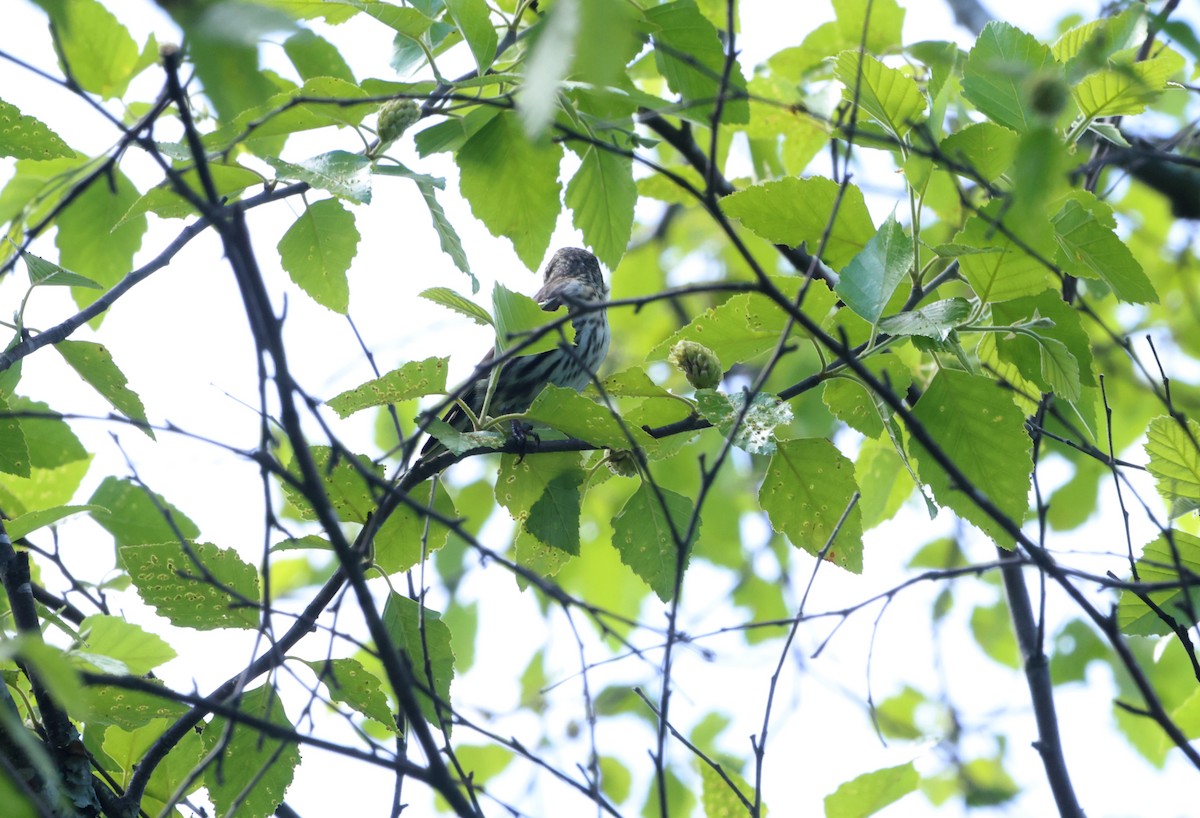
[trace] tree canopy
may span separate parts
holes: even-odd
[[[902,0],[842,0],[768,13],[736,0],[200,0],[119,7],[94,0],[31,0],[1,36],[0,157],[0,297],[7,336],[0,358],[0,798],[8,818],[317,815],[347,804],[370,814],[696,816],[960,814],[999,806],[1037,815],[1127,814],[1149,804],[1187,805],[1200,767],[1200,664],[1195,649],[1200,561],[1200,291],[1195,224],[1200,218],[1196,16],[1177,3],[1116,2],[1029,32],[965,0],[946,0],[961,28],[931,36]],[[573,344],[570,315],[538,308],[533,276],[561,244],[586,246],[608,270],[611,352],[582,392],[548,386],[520,416],[472,415],[461,429],[439,419],[468,396],[458,377],[503,379],[507,361]],[[484,338],[493,355],[473,367],[469,338]]]

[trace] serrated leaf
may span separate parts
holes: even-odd
[[[127,545],[118,549],[140,598],[175,625],[200,630],[210,630],[225,627],[251,629],[259,627],[258,605],[260,600],[258,573],[254,566],[244,561],[232,550],[205,543],[189,543],[186,549],[178,542],[157,544]]]
[[[841,784],[835,792],[824,799],[825,818],[865,818],[878,812],[908,794],[916,790],[921,779],[912,762],[903,764],[862,774],[848,782]]]
[[[21,252],[21,257],[26,263],[30,280],[32,286],[78,286],[96,289],[103,289],[102,285],[83,276],[65,269],[58,265],[27,252]]]
[[[316,188],[328,191],[336,196],[356,203],[369,204],[372,198],[371,181],[371,162],[365,155],[339,150],[334,150],[293,164],[271,157],[267,161],[283,176],[305,182]]]
[[[793,415],[791,407],[772,394],[758,392],[754,397],[733,437],[733,444],[752,454],[775,454],[776,444],[773,438],[775,428],[791,422]],[[701,389],[696,392],[697,405],[700,413],[728,438],[745,405],[745,393],[726,394],[709,389]]]
[[[368,381],[329,400],[327,404],[342,418],[366,408],[394,404],[413,398],[433,394],[445,394],[448,358],[431,357],[421,361],[410,362],[378,378]]]
[[[174,721],[189,711],[187,705],[171,700],[169,690],[160,682],[151,680],[152,684],[162,687],[164,695],[158,696],[147,692],[122,688],[110,685],[89,686],[88,691],[90,696],[89,721],[102,725],[107,724],[129,731],[143,727],[155,719],[168,719]]]
[[[843,85],[843,99],[857,104],[898,140],[923,118],[925,99],[915,81],[898,70],[885,65],[869,54],[861,54],[856,50],[846,50],[837,55],[834,61],[834,75]]]
[[[600,379],[606,395],[613,397],[643,397],[666,398],[672,397],[672,393],[653,382],[643,367],[632,367]],[[596,391],[594,385],[590,385],[584,391],[584,395],[594,395]]]
[[[421,606],[417,602],[394,593],[389,593],[382,615],[383,623],[394,648],[400,651],[410,666],[412,674],[417,683],[416,695],[421,712],[430,723],[444,729],[449,736],[451,729],[450,687],[455,674],[455,661],[450,631],[438,612]]]
[[[218,816],[234,815],[234,807],[239,818],[267,818],[277,809],[293,779],[300,760],[300,752],[297,743],[266,736],[260,728],[215,716],[201,736],[205,749],[217,759],[205,769],[204,784]],[[244,714],[268,721],[290,734],[298,729],[288,718],[278,693],[271,685],[265,685],[243,692],[236,701],[236,708]]]
[[[1039,338],[1040,358],[1040,369],[1042,377],[1051,391],[1064,400],[1073,402],[1079,400],[1081,394],[1080,371],[1079,363],[1062,342],[1051,338]]]
[[[55,348],[71,368],[116,410],[137,424],[140,429],[153,439],[155,435],[149,426],[144,407],[138,395],[128,388],[126,378],[117,366],[107,348],[96,342],[63,340],[55,344]]]
[[[199,535],[199,529],[187,515],[159,495],[151,495],[146,488],[127,479],[119,479],[111,476],[105,478],[92,494],[88,503],[106,509],[106,514],[93,514],[94,520],[112,535],[117,546],[177,541],[181,535],[186,539],[193,539]]]
[[[746,188],[721,199],[721,208],[727,215],[739,219],[746,228],[773,243],[796,247],[805,242],[811,252],[817,251],[836,204],[838,209],[821,257],[837,271],[863,249],[876,232],[860,189],[853,185],[845,185],[844,195],[840,191],[842,185],[822,177],[795,178],[787,177]]]
[[[981,112],[997,123],[1023,134],[1037,123],[1026,98],[1026,82],[1029,77],[1045,72],[1061,71],[1049,48],[1030,35],[1007,23],[993,21],[988,23],[980,34],[963,67],[963,95]]]
[[[20,419],[10,414],[8,402],[0,396],[0,472],[27,478],[31,476],[31,457],[25,433]]]
[[[283,236],[278,245],[282,265],[294,282],[318,303],[336,312],[345,314],[348,309],[349,287],[346,274],[357,251],[360,235],[356,227],[354,214],[350,212],[337,199],[325,199],[309,205]]]
[[[1101,278],[1120,300],[1135,303],[1158,303],[1158,295],[1153,285],[1128,247],[1116,235],[1111,228],[1101,223],[1077,201],[1073,199],[1068,201],[1053,219],[1054,235],[1059,247],[1061,261],[1069,273],[1086,278]]]
[[[1169,535],[1161,535],[1146,545],[1136,563],[1138,582],[1152,584],[1176,584],[1177,586],[1146,592],[1145,596],[1160,610],[1184,628],[1191,628],[1196,622],[1196,612],[1200,610],[1200,590],[1195,583],[1195,577],[1200,575],[1200,538],[1179,530],[1172,530]],[[1131,589],[1121,591],[1116,613],[1117,624],[1122,633],[1133,635],[1164,635],[1172,633],[1171,627]]]
[[[140,626],[115,616],[96,614],[87,617],[79,625],[80,637],[83,647],[89,651],[119,660],[131,675],[142,676],[176,657],[177,653],[167,642],[157,635],[146,631]]]
[[[524,522],[524,529],[541,543],[575,556],[579,554],[580,543],[579,538],[581,495],[580,488],[588,476],[580,469],[561,472],[547,482],[541,497],[531,506],[528,518]]]
[[[800,439],[780,442],[770,462],[758,495],[760,505],[767,513],[773,529],[787,535],[794,545],[814,555],[820,554],[837,530],[837,537],[825,555],[826,559],[854,573],[861,573],[863,556],[861,514],[856,504],[851,508],[851,502],[857,491],[852,463],[826,439]],[[839,531],[836,527],[847,509],[851,509]]]
[[[717,30],[700,12],[694,0],[676,0],[646,9],[643,14],[650,27],[655,64],[671,90],[681,96],[685,104],[678,114],[710,125],[714,110],[713,102],[720,92],[720,82],[724,72],[726,59]],[[729,91],[733,97],[727,99],[722,111],[724,123],[747,123],[750,109],[746,100],[737,96],[745,94],[746,86],[736,61],[730,76]]]
[[[312,446],[310,452],[313,462],[322,479],[322,486],[330,503],[343,521],[364,523],[377,506],[377,501],[365,475],[372,475],[377,478],[382,478],[383,467],[376,464],[364,455],[354,455],[355,462],[350,462],[348,456],[337,454],[330,447]],[[299,512],[302,519],[313,520],[318,517],[309,502],[298,489],[287,483],[283,485],[284,496]],[[294,457],[287,467],[290,473],[299,477],[299,467]]]
[[[561,307],[553,312],[546,311],[529,296],[511,291],[498,282],[493,287],[493,310],[495,321],[497,346],[501,352],[514,348],[526,341],[530,334],[547,324],[562,320],[567,314],[566,307]],[[553,331],[548,332],[535,341],[521,348],[516,353],[519,357],[557,349],[560,343],[574,343],[574,328],[570,322],[563,322]]]
[[[698,519],[693,536],[684,542],[688,532],[688,525],[694,511],[694,503],[686,497],[661,488],[662,504],[649,484],[642,483],[612,520],[613,544],[617,549],[623,562],[645,581],[662,601],[666,602],[673,598],[678,573],[686,569],[692,548],[701,525]]]
[[[823,401],[838,418],[869,438],[879,438],[885,430],[884,421],[891,416],[890,410],[880,397],[871,392],[867,385],[855,377],[846,374],[827,380],[822,396]],[[912,380],[911,371],[897,355],[886,354],[872,356],[863,361],[867,368],[895,394],[904,394]]]
[[[1114,60],[1110,66],[1088,76],[1073,86],[1072,93],[1083,115],[1090,118],[1140,114],[1162,94],[1170,77],[1184,67],[1184,58],[1170,48],[1161,47],[1155,57],[1135,62],[1136,49],[1130,49],[1125,60]]]
[[[474,58],[480,75],[485,74],[495,58],[498,41],[496,31],[491,21],[489,10],[484,0],[446,0],[446,8],[468,45]]]
[[[1013,131],[991,122],[971,123],[943,139],[939,146],[940,151],[950,160],[974,172],[978,177],[988,181],[994,181],[1011,166],[1016,155],[1019,138]]]
[[[913,240],[891,214],[856,256],[844,268],[835,289],[843,301],[857,314],[872,324],[877,322],[895,290],[911,270],[914,257]]]
[[[118,224],[123,224],[147,213],[152,213],[163,219],[178,219],[198,215],[198,209],[175,190],[171,182],[166,182],[152,188],[136,200],[124,214]],[[246,188],[264,183],[264,177],[258,173],[236,164],[223,164],[210,161],[207,167],[209,177],[219,198],[236,199]],[[196,169],[181,171],[177,178],[203,200],[206,195]],[[181,162],[190,161],[190,154],[185,153]],[[159,145],[161,151],[168,153],[167,145]]]
[[[1028,508],[1028,495],[1032,470],[1031,441],[1024,427],[1024,418],[1005,388],[991,379],[942,368],[917,404],[913,414],[939,447],[957,466],[971,484],[1019,526]],[[1012,540],[1003,529],[968,498],[921,444],[914,440],[912,446],[922,481],[929,485],[937,502],[977,526],[1000,545],[1011,549]]]
[[[460,171],[460,191],[471,207],[472,213],[481,220],[493,235],[506,237],[511,241],[518,256],[530,269],[534,268],[544,257],[560,211],[558,174],[562,150],[559,145],[535,145],[528,140],[516,115],[511,112],[500,112],[469,138],[456,155]]]
[[[1171,504],[1173,517],[1188,509],[1194,509],[1200,505],[1200,424],[1188,417],[1184,425],[1173,417],[1161,416],[1151,421],[1147,430],[1147,440],[1145,450],[1149,458],[1147,469],[1156,479],[1159,494]]]
[[[494,326],[493,319],[489,313],[470,300],[449,288],[437,287],[424,290],[420,293],[421,297],[466,316],[481,326]]]
[[[1082,325],[1079,312],[1063,301],[1059,293],[1049,290],[1035,296],[992,304],[992,318],[995,325],[1010,326],[1031,321],[1036,317],[1052,322],[1053,326],[1038,326],[1036,332],[1039,338],[1053,339],[1063,343],[1070,354],[1077,361],[1078,383],[1084,386],[1096,386],[1090,340]],[[1017,364],[1025,377],[1036,380],[1041,368],[1041,351],[1028,355],[1034,341],[1023,336],[997,339],[997,350],[1003,359]],[[1014,348],[1023,346],[1028,353],[1024,356],[1014,355]],[[1045,391],[1051,391],[1048,382]]]
[[[436,496],[430,509],[430,483],[426,482],[409,492],[409,502],[401,503],[381,526],[374,540],[374,561],[377,567],[388,575],[408,570],[422,562],[428,555],[444,546],[450,532],[438,519],[456,519],[459,515],[444,486],[438,483]],[[428,508],[432,515],[426,513]]]
[[[700,764],[702,787],[701,801],[703,806],[705,818],[733,818],[747,812],[742,798],[753,798],[754,789],[734,770],[726,770],[723,775],[708,764]],[[741,797],[732,789],[735,785],[741,793]]]
[[[75,153],[56,133],[40,120],[32,116],[23,115],[17,107],[0,99],[0,156],[42,161],[62,157],[74,157]]]
[[[55,48],[70,68],[72,80],[84,90],[98,94],[107,99],[122,96],[139,62],[139,53],[135,41],[113,13],[97,0],[64,0],[60,2],[46,2],[41,2],[55,25]]]
[[[971,303],[960,296],[931,303],[921,308],[900,313],[880,319],[878,326],[881,333],[897,336],[911,336],[915,335],[945,341],[948,337],[950,332],[967,319],[971,312]]]
[[[574,390],[550,384],[544,388],[524,415],[528,420],[554,428],[569,436],[581,439],[598,446],[620,449],[631,448],[631,439],[639,446],[650,446],[654,441],[640,428],[627,424],[625,430],[609,409],[581,395]]]
[[[989,251],[958,256],[961,272],[982,303],[1002,301],[1039,294],[1051,285],[1051,279],[1044,260],[1025,251],[1027,247],[1047,257],[1053,253],[1053,238],[1049,234],[1049,223],[1045,222],[1047,247],[1041,248],[1041,236],[1037,237],[1032,247],[1028,237],[1022,237],[1022,246],[1003,234],[996,225],[998,209],[987,208],[981,211],[981,215],[968,218],[964,227],[954,238],[954,242]]]
[[[398,735],[402,732],[397,726],[395,716],[381,687],[379,678],[370,672],[355,658],[303,661],[311,668],[328,690],[331,700],[346,704],[362,715],[373,720],[391,732]]]
[[[289,36],[283,43],[284,51],[302,79],[325,76],[334,77],[350,83],[356,83],[355,76],[336,46],[308,29],[303,29]]]
[[[5,527],[11,540],[16,541],[41,528],[52,525],[72,516],[83,513],[104,513],[108,510],[98,505],[65,505],[32,511],[17,515],[5,522]]]
[[[566,187],[565,203],[572,211],[572,223],[582,233],[585,242],[602,262],[611,269],[615,269],[623,256],[630,239],[638,192],[632,176],[632,159],[597,146],[590,146],[583,152],[581,166]]]
[[[500,468],[494,489],[496,502],[507,509],[513,518],[524,528],[524,523],[528,518],[535,503],[540,500],[550,482],[563,474],[570,474],[580,470],[580,453],[565,452],[540,454],[519,461],[516,455],[501,455]]]

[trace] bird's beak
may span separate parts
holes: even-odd
[[[557,297],[552,297],[540,302],[539,303],[543,310],[552,312],[558,310],[562,305],[562,300]]]

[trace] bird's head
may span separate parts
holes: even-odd
[[[552,311],[563,305],[571,306],[593,304],[605,301],[610,291],[604,280],[598,261],[592,253],[579,248],[562,248],[557,250],[545,268],[543,288],[533,297],[545,310]]]

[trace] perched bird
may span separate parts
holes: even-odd
[[[587,385],[606,357],[610,340],[610,332],[604,307],[609,293],[597,260],[590,252],[577,248],[562,248],[556,251],[544,270],[544,284],[533,298],[544,310],[553,311],[564,305],[568,308],[575,334],[573,346],[566,350],[561,346],[536,354],[513,358],[502,365],[488,409],[488,415],[495,416],[525,411],[547,384],[578,390]],[[490,350],[475,370],[481,373],[461,394],[463,400],[477,416],[482,410],[488,386],[494,350]],[[470,429],[470,421],[461,407],[456,405],[442,418],[457,430]],[[436,439],[430,438],[422,449],[422,458],[440,453],[443,449]]]

